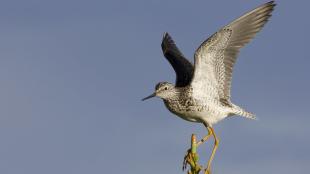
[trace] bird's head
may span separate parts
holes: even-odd
[[[173,84],[166,82],[162,82],[158,83],[155,87],[155,92],[149,96],[142,99],[142,101],[143,101],[156,96],[163,99],[168,99],[173,97],[174,95],[175,97],[175,88]]]

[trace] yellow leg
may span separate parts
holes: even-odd
[[[197,143],[197,147],[202,144],[210,138],[212,134],[210,133],[212,132],[208,131],[208,135],[207,135],[202,139],[198,142]]]
[[[213,128],[209,127],[207,127],[208,131],[212,134],[210,135],[213,135],[215,141],[214,146],[212,151],[211,156],[208,162],[207,168],[205,172],[205,174],[211,174],[211,164],[214,157],[216,151],[218,147],[219,141],[219,140],[216,135]]]

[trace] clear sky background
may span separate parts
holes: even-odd
[[[174,82],[175,78],[174,71],[163,57],[160,46],[163,32],[169,32],[185,55],[192,61],[193,53],[203,40],[232,20],[266,1],[258,0],[190,0],[133,0],[129,1],[111,0],[55,0],[51,1],[39,0],[2,0],[0,6],[0,174],[96,174],[115,173],[138,174],[180,174],[184,154],[189,145],[190,135],[195,132],[200,138],[207,133],[202,125],[183,121],[169,112],[160,100],[156,98],[142,103],[140,99],[153,92],[155,84],[160,81]],[[310,23],[309,0],[289,1],[279,0],[271,20],[252,42],[241,51],[233,76],[232,91],[232,101],[257,115],[260,121],[253,121],[238,117],[228,119],[214,126],[221,140],[219,149],[214,161],[213,170],[215,174],[309,173],[310,155],[309,122],[310,75],[309,40]],[[200,148],[201,163],[206,163],[213,143],[210,142]]]

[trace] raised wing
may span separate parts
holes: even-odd
[[[194,69],[193,64],[189,62],[179,50],[169,34],[168,33],[164,33],[164,35],[161,46],[163,51],[163,53],[166,58],[172,66],[176,74],[176,86],[179,87],[183,87],[188,85],[191,81],[193,74]]]
[[[268,20],[275,5],[273,0],[263,5],[262,5],[240,17],[221,29],[201,44],[195,53],[195,68],[192,82],[191,84],[198,97],[210,97],[218,100],[225,104],[230,105],[230,90],[233,67],[240,49],[254,37],[256,33],[260,31],[264,25]]]

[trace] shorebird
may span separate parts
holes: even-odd
[[[219,141],[212,126],[225,118],[237,115],[251,119],[255,119],[255,115],[245,110],[231,102],[231,96],[230,92],[233,68],[235,62],[240,49],[252,39],[263,27],[270,17],[275,5],[274,1],[270,1],[246,13],[222,28],[212,35],[199,46],[194,55],[194,65],[189,61],[185,57],[177,47],[171,36],[167,33],[164,34],[161,46],[164,55],[172,66],[176,74],[176,80],[175,85],[167,82],[161,82],[156,85],[154,93],[141,100],[145,100],[156,96],[162,99],[168,110],[183,119],[192,122],[202,123],[208,129],[208,135],[203,138],[197,145],[199,145],[206,141],[209,137],[213,136],[215,142],[213,148],[205,173],[211,173],[211,164],[218,146]]]

